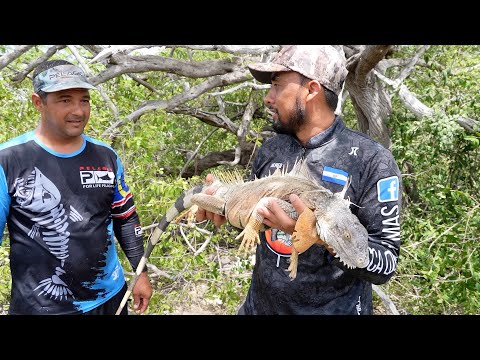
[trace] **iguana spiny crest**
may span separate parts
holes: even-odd
[[[350,201],[344,197],[350,182],[349,180],[340,193],[334,193],[318,184],[309,173],[305,162],[299,160],[290,171],[278,170],[269,176],[245,182],[238,173],[215,174],[215,180],[210,186],[216,189],[215,194],[211,195],[199,193],[192,196],[191,202],[209,211],[225,216],[229,224],[243,231],[235,238],[242,240],[239,250],[243,249],[247,252],[255,247],[260,241],[258,232],[264,229],[263,218],[257,211],[258,207],[266,206],[268,201],[276,201],[289,216],[297,221],[292,238],[293,243],[291,261],[288,270],[292,279],[296,276],[299,252],[303,252],[321,239],[340,261],[349,268],[362,268],[367,266],[369,261],[368,242],[368,234],[365,228],[350,210]],[[307,209],[299,216],[288,200],[291,193],[296,193],[307,206]]]

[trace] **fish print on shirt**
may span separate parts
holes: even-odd
[[[61,278],[65,272],[64,267],[65,263],[65,259],[69,257],[69,241],[70,233],[68,229],[70,222],[76,222],[84,220],[82,215],[71,206],[67,216],[67,211],[61,201],[61,196],[57,187],[36,167],[27,178],[17,178],[15,182],[15,200],[22,208],[30,211],[33,215],[32,219],[35,223],[28,233],[29,237],[33,239],[35,236],[39,235],[45,243],[50,251],[59,261],[59,266],[55,267],[54,274],[50,277],[40,281],[38,285],[33,291],[39,291],[38,296],[42,295],[61,300],[67,300],[69,296],[75,298],[72,292]]]

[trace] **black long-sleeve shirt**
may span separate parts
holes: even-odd
[[[401,174],[391,152],[365,135],[347,128],[341,118],[337,116],[332,127],[310,139],[304,148],[293,136],[280,134],[266,141],[262,146],[254,162],[251,176],[259,178],[274,172],[278,168],[291,168],[297,159],[303,159],[307,162],[309,171],[320,185],[334,192],[341,191],[349,176],[353,178],[345,196],[352,202],[351,209],[368,231],[369,237],[369,265],[365,268],[347,269],[322,246],[317,244],[299,255],[296,279],[290,280],[287,270],[291,253],[291,240],[289,235],[275,229],[260,233],[261,243],[257,249],[251,285],[244,306],[245,314],[371,314],[373,310],[371,284],[384,284],[395,272],[400,249],[400,216],[402,196]]]
[[[72,314],[88,312],[106,302],[120,291],[125,283],[124,273],[114,244],[115,234],[132,267],[137,266],[143,253],[143,234],[132,195],[124,180],[124,170],[116,151],[104,143],[85,136],[83,146],[76,152],[69,154],[61,154],[53,151],[41,143],[32,131],[0,145],[0,235],[8,225],[10,244],[10,263],[12,282],[10,314]]]

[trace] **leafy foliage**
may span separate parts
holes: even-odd
[[[397,295],[402,307],[412,314],[475,314],[479,312],[480,296],[478,290],[478,279],[480,268],[479,254],[477,250],[480,232],[480,206],[478,174],[479,164],[479,136],[466,133],[455,121],[460,115],[478,118],[478,106],[474,106],[480,89],[476,80],[479,71],[462,71],[464,67],[480,63],[479,48],[470,46],[442,46],[432,48],[425,56],[425,60],[434,66],[418,69],[408,80],[408,84],[425,104],[437,110],[433,117],[418,119],[401,110],[393,113],[390,124],[394,141],[393,152],[396,159],[403,167],[405,188],[417,190],[407,193],[402,216],[402,237],[403,241],[397,276],[385,287]],[[401,109],[400,104],[396,103],[394,108]]]
[[[400,310],[413,314],[480,314],[480,261],[478,249],[480,230],[480,187],[478,179],[480,164],[480,129],[469,133],[457,123],[459,117],[480,118],[480,47],[468,45],[443,46],[437,45],[425,52],[420,63],[405,81],[405,85],[427,106],[435,111],[433,116],[419,119],[410,113],[392,89],[392,113],[387,123],[391,132],[392,152],[402,170],[404,186],[404,203],[402,215],[402,245],[397,274],[383,287]],[[143,115],[138,121],[124,124],[114,140],[102,135],[116,120],[100,94],[92,91],[92,116],[86,132],[111,144],[120,155],[144,226],[156,224],[182,191],[203,180],[204,175],[187,179],[166,174],[165,168],[179,174],[186,162],[186,154],[194,151],[213,128],[188,116],[159,111]],[[208,222],[195,228],[173,223],[155,248],[150,258],[150,272],[155,291],[148,312],[152,314],[172,313],[190,301],[198,301],[191,289],[193,285],[202,286],[201,299],[215,308],[216,313],[233,314],[248,290],[253,259],[240,256],[236,253],[239,244],[234,239],[238,231],[227,226],[217,230]],[[0,142],[34,128],[37,122],[37,115],[30,102],[31,84],[24,83],[12,85],[7,79],[15,69],[22,69],[22,63],[17,61],[0,72]],[[121,118],[129,114],[142,102],[158,98],[125,74],[102,84],[102,88],[115,102]],[[174,79],[160,72],[144,74],[146,80],[167,97],[178,94],[184,86],[193,86],[197,80]],[[226,115],[237,124],[241,121],[241,114],[251,92],[244,88],[224,95]],[[200,157],[214,151],[235,148],[237,140],[233,134],[217,130],[199,149]],[[8,304],[10,287],[8,263],[8,237],[6,232],[0,252],[0,304]],[[198,61],[227,57],[219,52],[187,52],[178,48],[173,56],[187,61],[191,55]],[[357,129],[356,116],[348,99],[342,113],[349,127]],[[216,99],[207,95],[192,100],[192,104],[210,105],[213,113],[218,110]],[[395,56],[407,59],[415,53],[417,46],[397,46]],[[268,122],[260,112],[251,125],[258,133]],[[391,77],[398,75],[399,70],[393,66],[387,74]],[[25,54],[32,58],[42,53],[40,48],[35,52]],[[129,269],[123,253],[119,252],[125,269]],[[214,232],[208,241],[204,231]],[[0,54],[6,49],[0,46]],[[144,231],[149,235],[151,228]]]

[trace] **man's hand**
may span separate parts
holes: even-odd
[[[219,227],[225,223],[226,222],[226,218],[224,216],[210,212],[206,210],[199,207],[196,213],[196,219],[199,223],[205,220],[211,220],[215,225],[215,226]],[[214,177],[213,174],[208,174],[206,177],[206,184],[210,184],[214,181]],[[208,195],[212,195],[215,193],[215,189],[211,188],[207,188],[202,192]]]
[[[281,230],[286,233],[291,234],[294,232],[296,221],[288,216],[286,212],[280,207],[276,201],[269,201],[268,206],[257,209],[257,211],[260,215],[264,217],[263,223],[268,226],[274,228]],[[300,199],[296,194],[291,194],[289,198],[290,202],[299,215],[303,212],[306,206]]]
[[[291,194],[289,197],[289,201],[295,209],[299,216],[299,220],[296,221],[290,218],[284,210],[280,207],[276,201],[269,201],[268,206],[257,209],[257,212],[264,217],[263,223],[267,226],[281,230],[292,235],[293,245],[299,253],[306,250],[315,243],[326,247],[328,251],[335,255],[335,252],[324,243],[318,234],[316,228],[316,219],[312,211],[305,212],[306,206],[304,202],[295,194]]]
[[[149,279],[147,272],[142,272],[139,276],[135,285],[132,292],[133,297],[134,301],[134,311],[138,314],[143,314],[147,308],[151,297],[153,292]]]

